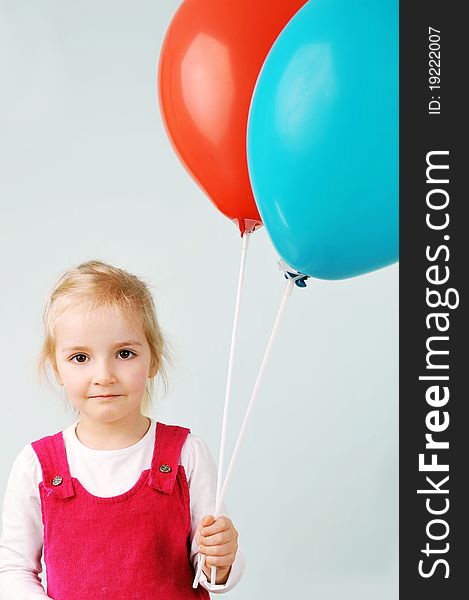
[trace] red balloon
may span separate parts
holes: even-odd
[[[306,0],[185,0],[175,14],[164,39],[159,63],[158,86],[160,108],[168,135],[180,159],[190,173],[221,212],[237,223],[241,233],[253,231],[262,224],[252,191],[248,173],[246,149],[246,134],[249,108],[255,84],[265,58],[278,35],[294,14],[305,4]]]

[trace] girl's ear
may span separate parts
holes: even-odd
[[[158,366],[152,358],[152,361],[149,372],[148,377],[151,378],[155,377],[158,371]]]
[[[54,374],[59,385],[63,385],[63,382],[56,367],[56,365],[53,365],[53,368]]]

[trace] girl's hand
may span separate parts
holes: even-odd
[[[216,584],[223,584],[227,581],[231,566],[235,559],[238,547],[238,533],[230,519],[225,516],[220,516],[216,519],[211,514],[203,517],[198,526],[196,536],[200,553],[206,555],[203,571],[210,581],[210,566],[217,566],[217,571]]]

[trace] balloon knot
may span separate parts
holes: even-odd
[[[284,277],[287,279],[292,279],[296,286],[303,288],[307,287],[306,280],[310,277],[293,269],[286,263],[280,259],[278,262],[280,270],[284,272]]]

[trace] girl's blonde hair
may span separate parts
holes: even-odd
[[[44,329],[44,337],[38,363],[38,375],[42,381],[44,377],[50,382],[48,375],[48,367],[52,368],[53,372],[57,375],[57,367],[55,355],[56,346],[55,331],[55,321],[65,312],[86,309],[88,314],[95,310],[103,307],[115,309],[132,323],[142,328],[150,349],[151,359],[151,367],[156,367],[166,393],[168,385],[166,363],[171,363],[169,348],[157,320],[155,305],[148,285],[140,278],[122,269],[110,265],[98,260],[89,260],[67,271],[60,277],[54,287],[46,304],[43,315]],[[155,378],[148,378],[141,407],[142,414],[148,415],[152,401]]]

